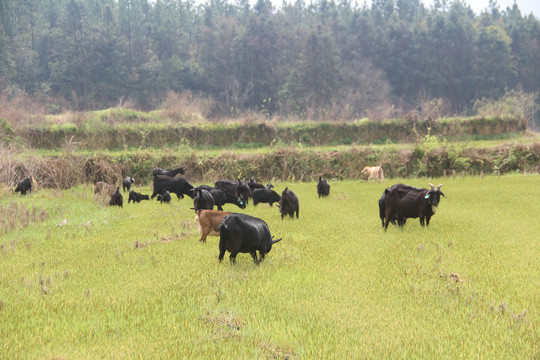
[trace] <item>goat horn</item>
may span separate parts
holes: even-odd
[[[435,188],[435,186],[433,184],[429,183],[428,183],[431,187],[432,190],[436,189]]]
[[[437,186],[437,190],[438,190],[444,185],[442,184],[441,184]]]

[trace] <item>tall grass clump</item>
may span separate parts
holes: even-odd
[[[215,102],[211,99],[195,95],[187,91],[180,93],[169,91],[161,107],[161,113],[164,118],[169,119],[175,122],[186,122],[190,123],[193,122],[198,123],[202,122],[211,115],[211,109],[215,106]]]
[[[4,205],[0,204],[0,234],[4,235],[10,232],[19,230],[33,223],[42,222],[48,219],[48,213],[44,210],[36,207],[28,208],[23,204],[16,202],[11,202],[10,204]]]
[[[45,121],[45,116],[47,112],[46,107],[41,102],[34,99],[26,93],[20,92],[11,93],[7,91],[0,91],[0,119],[6,119],[16,132],[20,129],[29,126],[37,126],[42,125]]]

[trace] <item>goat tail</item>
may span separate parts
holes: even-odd
[[[276,240],[272,240],[272,245],[282,240],[282,238],[280,238]]]

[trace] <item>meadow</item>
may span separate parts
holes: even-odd
[[[263,204],[243,210],[226,204],[225,211],[241,211],[266,220],[274,236],[283,238],[257,267],[248,254],[238,254],[236,266],[229,263],[227,253],[223,263],[218,263],[218,237],[209,237],[207,244],[200,242],[190,199],[174,200],[169,205],[151,201],[128,205],[126,193],[124,208],[106,206],[106,199],[94,198],[92,186],[83,184],[67,190],[42,189],[22,198],[5,191],[0,194],[0,357],[8,359],[229,359],[355,359],[359,358],[508,359],[538,359],[540,352],[540,175],[515,175],[426,179],[392,179],[380,184],[357,181],[331,181],[330,197],[318,199],[315,182],[273,183],[279,193],[288,185],[300,199],[300,219],[281,219],[278,208]],[[419,187],[442,183],[445,195],[428,228],[422,228],[417,219],[410,219],[403,229],[391,225],[385,233],[378,216],[378,199],[385,188],[400,181]],[[149,186],[135,188],[136,192],[151,193]]]

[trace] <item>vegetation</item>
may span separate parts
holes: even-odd
[[[151,170],[155,167],[175,167],[180,164],[187,167],[189,179],[197,181],[216,178],[230,178],[256,176],[269,179],[311,181],[320,175],[337,179],[358,179],[363,177],[361,170],[365,165],[381,164],[389,177],[451,176],[463,172],[478,174],[521,172],[538,172],[540,168],[540,148],[538,134],[527,129],[514,102],[507,100],[515,96],[511,94],[499,104],[486,102],[482,106],[499,109],[491,111],[490,116],[458,117],[421,120],[411,118],[376,121],[364,119],[351,122],[281,121],[267,121],[257,117],[215,122],[171,108],[147,112],[118,108],[87,112],[64,113],[36,119],[32,113],[18,110],[22,117],[21,121],[0,121],[4,144],[0,149],[0,183],[13,187],[21,178],[33,174],[41,186],[68,189],[78,184],[100,181],[117,183],[125,176],[133,176],[143,183],[151,182]],[[175,121],[182,117],[189,120]]]
[[[388,184],[368,184],[357,181],[333,181],[329,199],[317,199],[315,183],[275,183],[278,192],[289,186],[300,198],[300,219],[281,219],[277,208],[265,205],[249,206],[245,212],[265,219],[274,235],[283,237],[260,266],[255,266],[248,254],[240,254],[234,267],[227,260],[218,264],[218,238],[209,236],[207,244],[200,243],[189,199],[175,200],[168,206],[151,201],[111,208],[94,196],[91,187],[79,186],[66,191],[40,190],[25,197],[1,196],[0,209],[34,207],[47,215],[26,220],[27,226],[12,226],[0,239],[0,346],[4,357],[21,359],[90,358],[363,358],[533,358],[539,353],[540,249],[533,234],[540,234],[539,176],[508,175],[504,177],[429,179],[436,184],[443,182],[445,195],[428,229],[411,219],[402,230],[391,225],[385,234],[378,218],[377,199]],[[426,186],[428,180],[406,180],[414,186]],[[148,193],[150,189],[137,186],[136,190]]]
[[[432,135],[427,135],[419,138],[415,144],[407,145],[387,144],[376,146],[331,146],[307,148],[300,145],[267,147],[233,150],[197,150],[185,144],[167,149],[128,149],[117,151],[94,152],[78,151],[69,143],[63,150],[50,152],[6,150],[0,151],[0,184],[14,186],[21,179],[31,173],[38,181],[40,186],[61,189],[68,189],[79,184],[101,181],[118,184],[126,176],[134,176],[140,184],[149,184],[152,180],[152,168],[157,167],[173,168],[182,164],[187,170],[186,177],[191,181],[203,181],[224,178],[230,179],[254,177],[279,180],[312,181],[320,175],[333,179],[363,179],[362,168],[369,165],[382,164],[386,177],[407,177],[472,175],[505,174],[513,172],[536,173],[540,170],[540,144],[537,138],[527,139],[517,139],[510,143],[506,140],[484,147],[476,147],[473,143],[451,142]]]
[[[348,120],[368,117],[373,120],[410,116],[426,118],[438,112],[443,115],[475,113],[474,103],[496,100],[509,91],[521,91],[536,99],[539,91],[540,21],[531,14],[522,14],[517,4],[501,9],[494,0],[481,14],[474,14],[465,2],[458,0],[437,2],[429,9],[419,0],[376,0],[370,6],[354,2],[329,0],[285,2],[277,9],[267,0],[260,0],[253,5],[246,1],[209,1],[199,5],[185,0],[50,0],[0,0],[0,97],[13,98],[28,95],[41,101],[43,108],[50,114],[132,104],[139,108],[154,109],[163,104],[171,105],[171,97],[196,98],[205,110],[201,115],[205,117],[238,116],[247,112],[270,116],[331,120]],[[539,107],[527,106],[524,110],[530,120]]]
[[[434,134],[452,140],[457,140],[479,136],[490,137],[523,132],[525,128],[519,119],[492,117],[487,118],[479,117],[443,119],[431,121],[393,120],[378,122],[363,120],[352,122],[230,122],[218,124],[201,123],[183,124],[170,124],[156,116],[156,121],[144,121],[132,122],[128,119],[113,122],[98,120],[98,116],[91,114],[85,121],[21,128],[17,133],[27,147],[45,149],[58,149],[66,145],[67,139],[77,144],[79,148],[96,150],[132,148],[136,147],[147,148],[175,147],[182,144],[198,148],[254,147],[301,144],[307,146],[384,143],[388,141],[395,143],[410,143],[415,141],[420,134],[425,134],[428,130]]]

